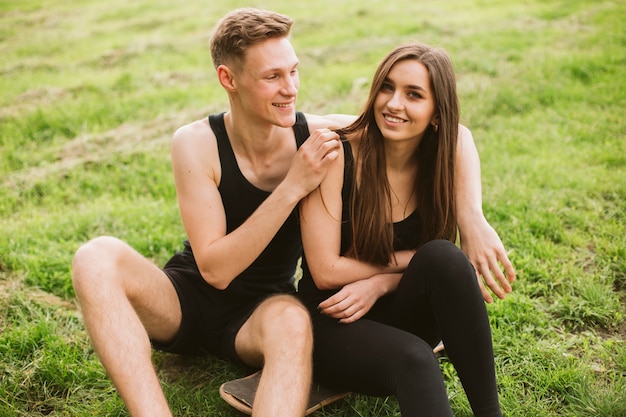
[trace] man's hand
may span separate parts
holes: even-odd
[[[337,159],[341,145],[338,134],[328,129],[318,129],[313,132],[300,148],[296,154],[284,182],[293,186],[301,192],[300,198],[303,198],[320,185],[327,172],[331,162]]]
[[[485,286],[485,283],[498,298],[503,299],[512,291],[511,283],[515,281],[515,271],[508,257],[500,238],[496,232],[483,217],[481,221],[472,223],[472,231],[461,231],[461,248],[466,254],[476,270],[477,278],[484,300],[488,303],[493,303],[493,297]]]

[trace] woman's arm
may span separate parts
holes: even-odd
[[[340,255],[341,239],[342,191],[343,181],[344,157],[342,149],[338,158],[329,169],[328,173],[318,188],[302,200],[300,207],[301,211],[301,223],[303,247],[310,272],[317,287],[324,290],[340,288],[353,282],[366,279],[378,274],[399,272],[403,271],[406,265],[378,266]]]
[[[511,290],[511,284],[515,279],[515,271],[507,255],[503,245],[498,235],[485,218],[482,209],[482,194],[480,164],[479,156],[471,132],[465,127],[460,125],[456,161],[456,182],[455,186],[456,212],[460,235],[461,248],[466,254],[476,270],[478,281],[485,301],[490,303],[494,300],[489,291],[485,288],[485,284],[500,298],[504,298]]]

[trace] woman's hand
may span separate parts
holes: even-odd
[[[471,230],[461,230],[461,249],[465,252],[476,271],[478,281],[484,300],[488,303],[493,303],[493,297],[485,286],[485,283],[498,298],[503,299],[512,291],[511,283],[515,281],[515,271],[508,257],[500,238],[497,233],[483,216],[481,221],[472,222]]]
[[[395,290],[402,274],[397,273],[393,274],[381,274],[375,275],[367,279],[360,280],[346,285],[334,295],[321,303],[318,307],[321,313],[328,315],[336,319],[345,324],[355,322],[369,312],[372,307],[380,297],[391,291]]]

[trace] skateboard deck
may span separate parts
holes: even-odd
[[[246,377],[226,382],[220,386],[219,392],[222,399],[237,410],[248,415],[252,415],[252,406],[262,371],[259,371]],[[308,415],[331,403],[347,396],[349,392],[339,392],[322,386],[314,382],[311,387],[309,399],[305,415]]]

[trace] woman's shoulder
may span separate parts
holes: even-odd
[[[356,116],[343,114],[339,114],[317,115],[305,113],[305,115],[310,131],[313,131],[317,129],[327,128],[328,129],[337,129],[345,127],[352,123],[356,118]]]

